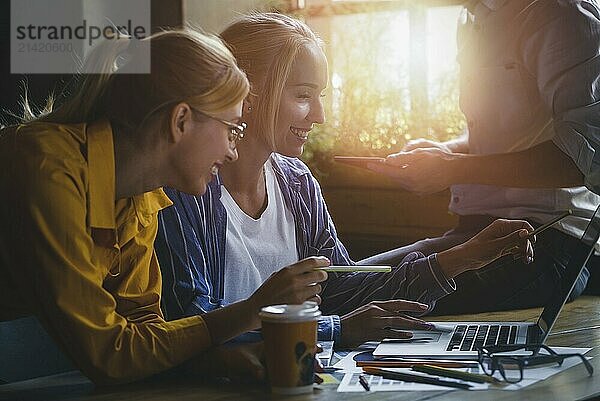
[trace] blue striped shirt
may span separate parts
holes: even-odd
[[[159,215],[159,228],[155,245],[163,276],[162,307],[167,320],[205,313],[226,305],[224,298],[225,253],[227,214],[221,200],[221,180],[217,177],[208,186],[204,196],[193,196],[168,188],[164,189],[175,205],[161,211]],[[329,274],[328,280],[322,284],[322,303],[320,307],[325,315],[319,320],[318,333],[319,340],[338,340],[341,333],[340,316],[374,300],[409,299],[429,304],[431,311],[436,300],[455,290],[454,281],[446,279],[438,264],[434,254],[427,257],[417,252],[409,254],[391,273],[363,273]],[[337,236],[336,230],[323,198],[320,186],[305,164],[298,159],[272,154],[271,159],[278,184],[282,191],[286,205],[294,216],[297,252],[301,259],[311,256],[326,256],[334,265],[354,265],[346,249]]]

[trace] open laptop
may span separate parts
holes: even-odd
[[[580,241],[570,252],[570,258],[561,281],[546,304],[540,316],[535,324],[528,322],[432,322],[440,326],[448,328],[447,332],[433,331],[415,331],[412,340],[383,340],[373,353],[374,358],[397,357],[459,359],[477,359],[476,345],[486,345],[540,343],[545,341],[580,274],[594,250],[594,246],[600,237],[600,206],[597,207]]]

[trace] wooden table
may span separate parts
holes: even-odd
[[[74,372],[34,379],[0,386],[0,400],[109,400],[148,401],[169,400],[186,401],[184,400],[225,401],[278,399],[295,400],[434,400],[577,400],[600,396],[600,329],[588,329],[564,334],[551,335],[547,341],[548,345],[587,347],[595,348],[587,354],[595,357],[591,362],[595,370],[595,375],[590,378],[581,364],[551,378],[537,383],[517,392],[493,390],[485,391],[474,391],[446,390],[431,392],[336,393],[336,385],[323,386],[311,394],[291,397],[272,396],[264,386],[247,386],[227,384],[202,383],[189,379],[172,379],[149,383],[145,382],[117,387],[96,389],[87,379],[78,372]],[[563,331],[600,325],[600,297],[581,297],[574,302],[565,306],[552,333],[559,333]],[[492,321],[536,321],[541,309],[529,309],[519,311],[503,312],[445,317],[436,317],[435,320]]]

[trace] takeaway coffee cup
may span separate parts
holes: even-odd
[[[308,301],[300,305],[282,305],[268,306],[261,309],[260,316],[262,323],[262,332],[265,344],[265,352],[268,376],[272,392],[276,394],[298,394],[312,392],[314,377],[314,360],[317,336],[317,320],[321,315],[317,303]]]

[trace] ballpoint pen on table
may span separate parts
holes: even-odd
[[[411,369],[418,372],[434,375],[457,379],[478,383],[498,383],[498,380],[490,376],[482,374],[478,374],[450,369],[445,368],[436,366],[428,365],[414,365]]]
[[[436,378],[400,372],[390,371],[377,368],[372,368],[364,367],[363,371],[368,374],[382,377],[386,379],[426,384],[457,388],[460,389],[468,389],[472,387],[470,384],[444,380]]]

